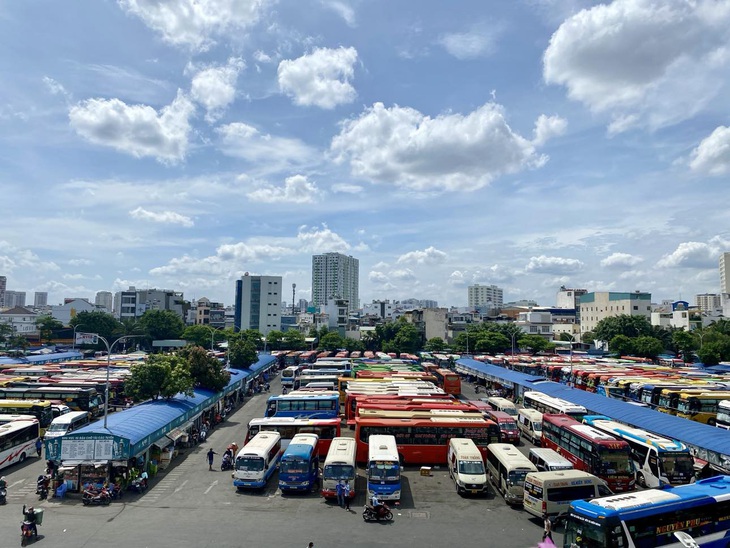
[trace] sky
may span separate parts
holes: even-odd
[[[296,298],[311,299],[311,256],[334,250],[360,259],[360,304],[375,300],[434,299],[442,306],[466,306],[468,285],[493,283],[504,289],[504,301],[530,299],[551,306],[561,285],[595,291],[647,291],[655,302],[719,291],[718,256],[730,248],[730,0],[616,0],[608,4],[583,0],[344,0],[6,0],[0,2],[0,193],[3,197],[0,266],[9,290],[49,292],[48,304],[132,287],[182,290],[186,299],[206,298],[232,305],[236,280],[245,273],[282,276],[285,288],[296,282]]]

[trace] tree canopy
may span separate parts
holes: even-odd
[[[170,310],[147,310],[141,317],[139,321],[141,328],[144,332],[151,340],[176,339],[180,338],[185,328],[184,324],[180,316],[176,313]]]
[[[652,333],[652,326],[648,320],[642,316],[633,316],[624,314],[616,316],[605,318],[598,322],[593,332],[595,339],[602,341],[611,341],[616,335],[624,335],[630,338],[642,336],[650,336]]]
[[[64,327],[62,322],[54,318],[50,315],[42,315],[36,319],[36,325],[39,329],[41,342],[42,341],[50,342],[54,337],[56,333]]]
[[[213,356],[210,356],[205,349],[200,346],[189,345],[180,350],[179,356],[187,362],[188,371],[193,379],[196,386],[208,389],[216,392],[221,390],[226,386],[230,379],[230,373],[225,370],[225,365]]]
[[[193,345],[210,349],[211,345],[226,339],[226,333],[222,331],[206,325],[193,325],[185,327],[182,333],[181,338]]]
[[[237,369],[246,369],[258,361],[258,355],[255,347],[249,340],[241,339],[234,339],[229,342],[229,356],[230,366]]]
[[[179,355],[165,355],[158,354],[148,356],[146,361],[132,365],[129,376],[125,382],[125,393],[137,401],[162,398],[170,398],[179,393],[193,395],[194,380],[190,372],[187,361]]]

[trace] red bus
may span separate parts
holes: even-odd
[[[406,403],[402,404],[390,402],[385,403],[379,402],[374,402],[368,400],[358,405],[356,411],[356,418],[372,418],[376,417],[387,418],[392,418],[409,417],[408,413],[421,413],[426,415],[430,415],[432,411],[448,416],[448,413],[454,413],[454,417],[464,413],[477,418],[486,418],[479,409],[464,402],[453,404],[443,400],[437,400],[433,402],[412,403]]]
[[[377,404],[389,404],[405,405],[414,403],[419,404],[427,402],[436,401],[457,405],[463,403],[449,395],[445,394],[404,395],[398,394],[347,394],[345,402],[345,417],[349,425],[354,423],[355,418],[357,415],[357,407],[365,401]]]
[[[399,370],[389,371],[359,370],[354,375],[356,379],[388,379],[392,378],[427,381],[437,384],[437,378],[432,373],[424,371],[397,371]]]
[[[281,433],[281,443],[282,449],[286,448],[293,437],[300,433],[313,433],[319,436],[317,448],[318,454],[323,457],[327,455],[330,446],[333,439],[340,436],[341,431],[340,427],[341,423],[340,418],[324,419],[300,419],[292,417],[269,417],[265,418],[254,418],[249,423],[244,445],[250,441],[253,437],[261,431],[275,431]]]
[[[486,460],[488,443],[496,443],[499,439],[499,428],[494,422],[477,418],[438,418],[416,419],[366,419],[358,418],[356,422],[355,438],[357,445],[357,462],[365,462],[368,457],[368,440],[371,435],[393,435],[396,439],[401,464],[446,464],[449,440],[453,438],[468,438],[473,440]]]
[[[461,395],[461,380],[459,374],[447,369],[435,369],[430,372],[436,377],[438,385],[447,393],[456,396]]]
[[[555,450],[574,464],[575,469],[586,471],[604,480],[613,492],[631,491],[635,489],[635,472],[629,444],[625,440],[618,439],[593,427],[579,422],[567,415],[559,414],[543,414],[541,446]]]

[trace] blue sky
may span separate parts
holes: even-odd
[[[573,0],[206,0],[79,0],[72,2],[28,0],[0,3],[0,191],[4,198],[0,268],[12,290],[49,292],[49,303],[137,286],[182,290],[187,297],[233,302],[234,280],[246,273],[283,276],[285,287],[297,283],[297,298],[311,297],[311,254],[338,250],[360,259],[360,299],[436,299],[442,306],[466,304],[468,284],[495,284],[504,288],[505,300],[532,299],[549,306],[561,285],[597,290],[652,292],[654,302],[719,290],[718,256],[730,248],[728,205],[730,169],[730,0],[618,0],[608,3]]]

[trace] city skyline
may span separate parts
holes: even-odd
[[[526,299],[550,306],[560,286],[599,291],[644,291],[656,302],[720,292],[718,258],[730,248],[724,192],[730,165],[730,112],[726,103],[730,78],[730,2],[621,0],[603,3],[587,0],[458,1],[310,0],[286,3],[263,0],[170,0],[165,10],[149,0],[80,1],[70,5],[40,0],[0,6],[0,30],[7,46],[0,52],[1,191],[6,198],[5,229],[0,237],[0,269],[9,290],[48,294],[48,303],[135,288],[169,288],[194,298],[233,303],[236,281],[245,274],[281,277],[284,289],[297,284],[297,297],[311,300],[311,256],[333,252],[359,258],[359,304],[376,300],[433,299],[443,306],[466,306],[469,285],[502,287],[505,302]]]

